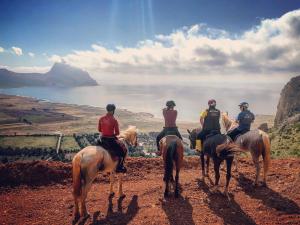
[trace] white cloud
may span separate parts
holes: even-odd
[[[4,47],[3,49],[0,45],[0,53],[3,52],[4,52]]]
[[[31,52],[30,52],[27,54],[31,57],[35,57],[35,54]]]
[[[152,40],[145,40],[140,42],[134,47],[127,47],[119,46],[114,49],[109,49],[97,44],[92,45],[90,50],[78,50],[64,56],[53,55],[48,59],[53,62],[59,62],[63,60],[67,63],[84,69],[95,74],[99,73],[128,74],[175,74],[188,75],[229,74],[288,74],[300,72],[300,10],[296,10],[288,13],[279,18],[262,20],[259,25],[246,31],[242,35],[231,34],[224,30],[210,28],[203,24],[197,24],[190,27],[184,27],[175,31],[168,35],[158,35]]]
[[[13,46],[12,49],[14,53],[18,56],[21,56],[23,53],[21,48]]]
[[[21,66],[10,66],[12,67],[8,66],[0,65],[0,68],[5,68],[11,71],[23,73],[44,73],[49,71],[51,67],[52,66],[27,66],[29,67]]]
[[[51,55],[53,56],[49,57],[48,58],[49,61],[54,63],[58,62],[62,62],[62,57],[61,57],[58,55]],[[45,56],[47,56],[46,54]]]

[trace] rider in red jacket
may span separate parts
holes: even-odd
[[[124,163],[125,153],[120,145],[117,141],[117,137],[119,134],[119,128],[118,121],[115,119],[114,114],[116,108],[114,104],[108,104],[106,108],[107,112],[107,114],[103,116],[99,119],[98,130],[101,134],[101,142],[106,146],[112,151],[119,157],[119,161],[116,170],[117,173],[124,173],[127,171],[123,163]]]

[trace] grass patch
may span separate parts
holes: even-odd
[[[57,143],[57,136],[40,136],[42,137],[36,136],[11,136],[7,137],[0,137],[0,146],[4,148],[10,147],[13,148],[48,148],[50,147],[55,148]]]
[[[288,126],[279,131],[275,130],[273,130],[270,134],[271,139],[271,143],[272,157],[275,158],[296,157],[300,157],[300,124],[298,121],[298,123]]]
[[[61,149],[61,150],[65,151],[66,150],[79,150],[80,148],[78,144],[74,138],[73,136],[65,136],[62,138]]]

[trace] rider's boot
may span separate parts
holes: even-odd
[[[119,157],[119,159],[118,164],[116,169],[116,173],[126,173],[127,171],[126,167],[124,165],[124,158],[123,157]]]

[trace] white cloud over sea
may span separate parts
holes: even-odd
[[[94,74],[140,74],[144,75],[163,74],[196,75],[204,75],[215,74],[213,75],[233,74],[237,75],[244,74],[258,75],[275,74],[294,74],[300,72],[300,10],[296,10],[285,14],[279,18],[262,20],[260,24],[238,35],[230,33],[224,30],[216,29],[211,28],[204,24],[198,24],[188,27],[184,27],[174,31],[168,35],[158,35],[152,40],[145,40],[140,42],[134,47],[130,47],[118,46],[112,49],[97,44],[93,44],[90,50],[75,50],[71,53],[63,56],[55,55],[49,57],[49,61],[56,62],[63,61],[67,63],[84,69]]]

